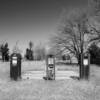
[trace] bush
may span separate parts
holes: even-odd
[[[100,65],[100,48],[94,43],[90,46],[89,50],[90,56],[90,62],[91,64],[95,64]]]
[[[2,44],[0,48],[2,56],[2,60],[5,61],[9,61],[9,52],[8,43],[3,44],[5,45]]]

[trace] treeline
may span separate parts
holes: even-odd
[[[9,61],[9,52],[8,43],[7,42],[5,43],[0,45],[0,50],[1,56],[3,61]]]
[[[29,42],[29,46],[30,47],[26,48],[26,51],[24,55],[24,59],[31,61],[36,60],[41,61],[39,60],[44,60],[46,55],[46,51],[44,46],[40,44],[35,47],[34,46],[33,42],[31,41]],[[90,60],[91,64],[96,64],[100,65],[100,48],[95,42],[93,43],[92,43],[88,50],[90,54],[90,58],[91,56]],[[0,54],[2,58],[2,61],[9,61],[10,56],[8,43],[7,42],[0,45]],[[62,55],[58,55],[58,59],[59,57],[63,60],[68,60],[69,59],[70,61],[70,56]],[[13,52],[15,51],[19,52],[21,50],[17,49],[19,48],[15,46]]]
[[[29,43],[29,47],[25,49],[27,50],[26,51],[24,55],[23,59],[31,61],[34,60],[44,60],[45,58],[45,48],[41,43],[39,44],[35,47],[34,48],[34,44],[31,40]],[[3,61],[9,61],[10,57],[10,51],[7,41],[6,43],[2,43],[0,46],[0,57],[1,55],[0,59]],[[16,52],[21,54],[21,51],[17,45],[16,44],[13,48],[12,53]]]
[[[29,42],[29,48],[26,48],[25,58],[26,58],[26,60],[44,60],[45,59],[45,55],[47,55],[45,54],[45,47],[41,43],[34,48],[34,44],[32,43],[32,41]],[[33,48],[34,48],[34,49]]]

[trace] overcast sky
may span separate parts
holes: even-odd
[[[67,9],[69,7],[75,7],[82,6],[86,5],[88,0],[0,0],[0,42],[5,41],[6,41],[9,43],[9,47],[11,48],[15,45],[16,41],[19,41],[19,44],[18,44],[21,49],[23,48],[24,49],[28,46],[28,42],[31,40],[36,44],[40,42],[44,43],[47,41],[48,41],[50,35],[55,33],[57,29],[57,24],[59,20],[59,18],[62,12],[63,8]]]

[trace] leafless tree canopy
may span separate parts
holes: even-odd
[[[99,27],[99,24],[95,24],[97,21],[96,14],[92,15],[91,14],[90,9],[89,11],[87,6],[87,9],[76,9],[72,10],[72,9],[65,13],[62,18],[62,21],[59,26],[58,31],[56,35],[52,37],[51,42],[53,48],[55,49],[57,55],[59,53],[65,52],[69,53],[73,55],[77,58],[77,59],[79,63],[79,55],[84,52],[86,52],[89,45],[92,42],[96,40],[97,40],[97,37],[100,41],[100,32],[97,28],[98,25]],[[94,9],[95,13],[97,13],[95,9],[98,9],[98,11],[100,10],[98,6],[98,8],[92,7]],[[91,4],[92,3],[96,1],[91,0]],[[96,7],[95,3],[94,4]],[[99,3],[100,5],[100,2]]]

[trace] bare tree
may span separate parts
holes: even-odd
[[[89,32],[87,26],[88,28],[88,16],[86,10],[82,9],[81,10],[79,9],[73,9],[75,10],[71,10],[65,14],[63,18],[63,22],[60,26],[58,30],[58,32],[53,38],[52,36],[51,43],[53,47],[54,48],[59,52],[65,52],[65,51],[69,53],[77,58],[79,65],[80,63],[80,53],[81,55],[84,51],[84,45],[86,41],[84,41],[84,37],[86,33],[87,35]]]
[[[19,47],[18,44],[19,41],[16,41],[16,43],[13,48],[12,51],[14,53],[20,53],[21,55],[22,51]]]
[[[34,60],[34,56],[33,47],[33,42],[31,40],[29,43],[29,48],[26,48],[26,52],[25,56],[27,60]]]
[[[90,14],[93,16],[98,16],[99,15],[100,17],[100,0],[88,0],[88,6],[89,10],[88,8]]]
[[[35,56],[36,60],[44,60],[45,58],[46,53],[45,55],[46,52],[45,51],[45,48],[41,43],[37,45],[35,49]]]
[[[32,41],[30,41],[29,44],[29,48],[31,51],[34,45]]]
[[[89,5],[90,9],[89,12],[91,16],[90,22],[89,23],[90,33],[92,33],[92,35],[95,35],[95,38],[90,38],[90,43],[91,41],[94,42],[100,42],[100,0],[89,0]],[[91,14],[92,12],[92,16]]]

